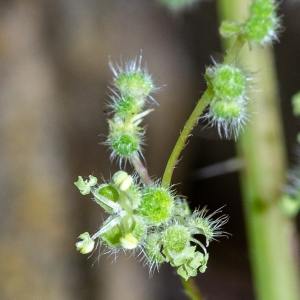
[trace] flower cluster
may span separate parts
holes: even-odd
[[[221,136],[223,128],[226,139],[232,135],[236,138],[248,118],[247,109],[247,104],[249,100],[246,94],[247,89],[250,78],[240,69],[233,63],[229,64],[219,64],[207,69],[205,76],[207,82],[212,88],[214,95],[213,99],[210,103],[209,111],[202,117],[208,120],[210,125],[216,125]],[[232,21],[223,21],[220,28],[220,32],[223,37],[229,37],[236,36],[245,41],[249,42],[250,46],[257,45],[263,46],[277,39],[277,33],[280,27],[279,23],[279,19],[276,15],[277,6],[271,0],[254,0],[250,8],[250,16],[244,24],[239,24]]]
[[[109,105],[112,110],[114,115],[112,119],[108,120],[110,132],[106,144],[111,148],[112,152],[111,157],[113,158],[118,157],[120,165],[123,159],[127,160],[139,155],[142,149],[143,141],[143,136],[145,132],[144,128],[139,126],[142,121],[143,117],[150,113],[150,109],[142,111],[148,98],[152,99],[151,94],[156,88],[151,77],[148,73],[146,68],[141,68],[141,62],[142,56],[140,56],[138,61],[135,59],[123,67],[122,65],[113,65],[110,61],[110,66],[113,72],[114,76],[111,99],[111,101]]]
[[[212,126],[216,125],[221,136],[223,135],[221,129],[223,128],[225,136],[228,139],[232,134],[236,139],[240,130],[247,119],[247,114],[246,105],[249,100],[246,94],[247,86],[249,79],[243,71],[234,65],[221,64],[215,65],[215,66],[207,69],[205,76],[207,82],[212,88],[214,96],[210,103],[210,107],[207,113],[202,118],[207,119]]]
[[[117,157],[121,163],[122,159],[129,160],[135,168],[138,175],[132,176],[122,170],[115,173],[110,181],[99,184],[97,177],[91,176],[85,180],[80,176],[75,184],[83,196],[92,193],[95,202],[101,206],[108,216],[96,233],[91,236],[87,231],[79,236],[80,240],[76,245],[77,250],[84,254],[92,252],[98,244],[105,246],[108,252],[115,253],[121,250],[141,254],[151,271],[160,266],[163,262],[167,262],[176,267],[179,275],[186,279],[197,274],[198,270],[203,273],[207,266],[208,257],[207,248],[209,242],[220,236],[227,234],[220,228],[228,221],[228,217],[224,215],[214,220],[212,218],[213,214],[207,216],[207,208],[191,213],[186,201],[167,188],[162,186],[159,181],[153,182],[149,175],[145,176],[145,169],[141,168],[142,163],[139,157],[144,131],[139,125],[143,117],[152,110],[144,110],[147,99],[151,99],[151,93],[156,89],[151,78],[146,69],[141,69],[141,55],[139,61],[134,60],[123,67],[110,63],[114,76],[110,107],[114,114],[112,119],[108,120],[110,132],[106,143],[110,146],[112,153],[112,158]],[[206,240],[205,246],[195,238],[194,235],[203,235]],[[220,93],[219,97],[223,97]]]
[[[83,195],[93,193],[95,202],[101,206],[109,215],[95,234],[91,236],[86,232],[79,236],[80,240],[76,245],[77,250],[84,254],[92,252],[95,246],[96,239],[111,252],[116,253],[121,250],[142,253],[146,263],[151,270],[158,267],[164,262],[168,262],[177,269],[178,274],[187,280],[190,276],[196,276],[198,270],[203,273],[207,268],[208,254],[206,248],[213,239],[227,234],[221,228],[228,220],[228,216],[224,215],[213,221],[212,216],[219,211],[207,216],[207,210],[205,206],[201,211],[195,210],[192,215],[185,200],[175,197],[174,193],[157,183],[147,186],[137,183],[137,180],[123,171],[118,171],[108,183],[97,184],[97,179],[93,176],[89,176],[89,180],[85,180],[80,176],[75,184]],[[193,235],[204,235],[206,242],[205,246]],[[198,245],[202,251],[197,250]]]
[[[276,14],[277,6],[274,1],[268,0],[254,0],[250,8],[250,16],[247,21],[243,24],[239,24],[235,22],[229,21],[223,21],[220,28],[220,32],[223,37],[229,37],[238,35],[242,37],[249,42],[250,46],[257,45],[264,46],[273,42],[271,41],[277,40],[277,34],[280,29],[280,20]]]

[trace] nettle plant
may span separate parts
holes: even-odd
[[[170,157],[162,179],[154,181],[148,174],[142,153],[145,137],[145,127],[141,126],[144,117],[153,110],[148,108],[154,101],[151,94],[158,90],[146,68],[142,67],[142,56],[124,64],[109,64],[114,75],[112,84],[110,107],[113,117],[108,120],[109,133],[105,144],[109,146],[112,160],[117,160],[121,170],[128,162],[134,167],[135,171],[132,176],[123,170],[116,172],[109,181],[98,183],[97,178],[91,175],[85,180],[80,176],[75,184],[83,195],[92,194],[94,201],[102,207],[108,216],[95,234],[83,233],[78,237],[82,240],[76,243],[77,250],[84,254],[92,252],[99,244],[105,246],[108,252],[116,253],[120,251],[129,252],[143,256],[145,263],[152,270],[166,262],[177,268],[177,273],[186,280],[206,270],[209,256],[207,249],[209,243],[219,237],[229,235],[221,229],[228,220],[227,214],[216,217],[222,210],[220,209],[210,214],[206,206],[191,212],[185,197],[179,195],[170,187],[172,174],[179,156],[192,129],[200,119],[206,119],[210,126],[217,126],[220,136],[227,138],[233,137],[236,139],[249,117],[246,106],[250,100],[247,95],[251,78],[250,73],[240,68],[235,59],[243,45],[248,42],[250,47],[262,47],[277,39],[277,33],[280,28],[279,20],[276,14],[276,4],[268,0],[255,0],[249,9],[250,15],[244,24],[226,21],[222,22],[220,32],[223,37],[235,37],[235,41],[228,51],[223,63],[215,63],[206,69],[205,78],[208,86],[185,125]],[[204,236],[205,243],[199,241],[200,235]],[[173,3],[177,1],[163,1]]]

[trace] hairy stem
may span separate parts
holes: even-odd
[[[200,116],[211,100],[214,94],[213,95],[212,87],[208,85],[208,87],[198,102],[195,108],[186,123],[174,147],[167,164],[163,177],[162,182],[162,186],[167,188],[170,184],[174,169],[178,160],[178,158],[185,144],[187,139],[198,120]],[[233,62],[243,46],[246,41],[240,36],[239,36],[228,51],[227,55],[224,60],[224,63],[229,64]]]
[[[139,157],[135,155],[131,158],[131,162],[134,168],[139,175],[140,177],[146,185],[149,185],[153,183],[153,182],[148,173],[148,171],[144,165],[143,164]]]

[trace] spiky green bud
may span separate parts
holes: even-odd
[[[142,73],[140,70],[133,72],[125,72],[119,75],[119,76],[116,81],[116,86],[123,96],[127,97],[131,97],[137,99],[145,98],[145,97],[149,96],[153,88],[153,83],[151,77]]]
[[[118,98],[113,97],[114,103],[110,106],[114,109],[116,114],[124,118],[140,112],[142,104],[136,98],[129,96],[122,96]]]
[[[113,156],[117,155],[122,158],[128,158],[140,150],[140,144],[141,144],[139,136],[136,132],[132,131],[119,130],[121,131],[116,131],[111,133],[109,142],[112,150],[113,152]]]
[[[161,246],[160,235],[157,233],[152,233],[152,234],[148,236],[145,242],[145,252],[148,260],[150,264],[150,269],[154,266],[159,267],[164,261],[165,263],[165,258],[161,253]]]
[[[143,216],[151,223],[158,225],[167,220],[171,215],[172,210],[174,205],[173,197],[168,189],[163,188],[159,186],[150,186],[145,188],[142,194],[141,202],[138,208],[138,213]]]
[[[255,0],[250,8],[250,16],[248,20],[245,25],[245,35],[251,45],[253,44],[263,46],[277,39],[277,32],[280,26],[279,23],[279,19],[276,15],[276,10],[277,6],[273,1],[267,0]]]
[[[214,92],[217,98],[224,100],[235,100],[240,98],[244,96],[246,88],[246,77],[242,71],[238,68],[234,66],[230,65],[217,65],[214,69],[213,77],[211,79],[211,84],[212,82]]]
[[[181,253],[189,244],[190,238],[190,234],[188,230],[185,226],[179,225],[172,225],[167,228],[164,232],[163,236],[163,240],[164,248],[176,253]]]

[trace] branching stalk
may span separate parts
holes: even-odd
[[[163,177],[162,182],[162,186],[167,188],[170,185],[172,176],[181,151],[182,151],[187,139],[195,125],[196,125],[198,121],[200,116],[211,100],[214,95],[213,91],[211,86],[208,87],[198,102],[195,108],[186,123],[174,147],[167,164]],[[245,40],[240,36],[239,36],[228,51],[227,55],[224,60],[224,63],[231,64],[235,59],[238,54],[245,43]]]

